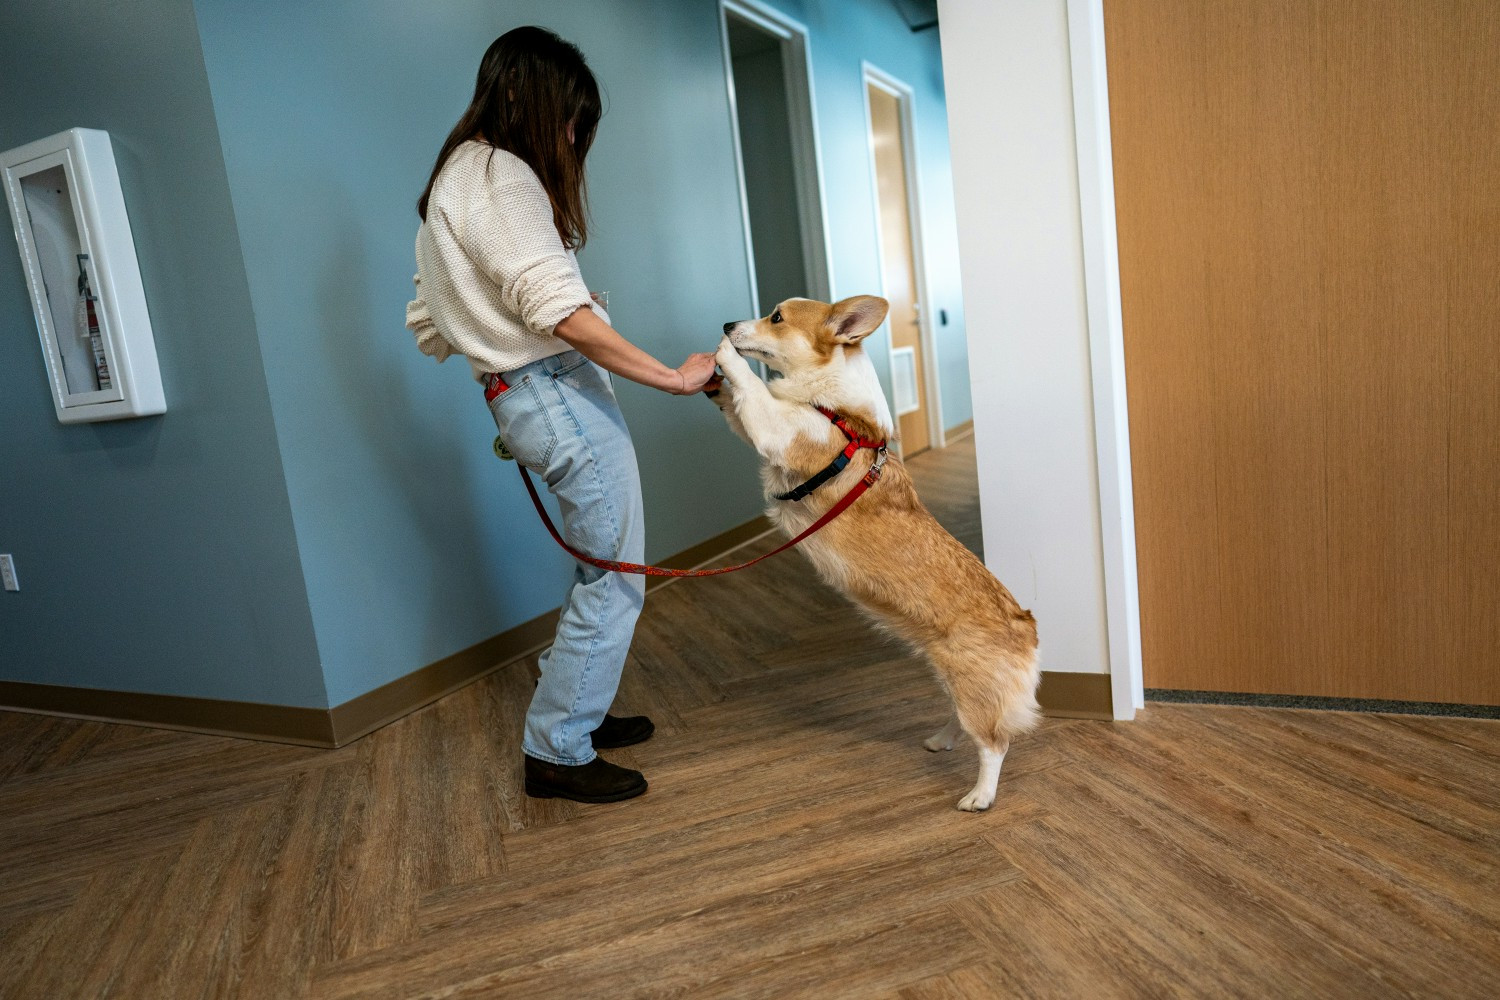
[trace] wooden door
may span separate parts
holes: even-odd
[[[914,243],[909,206],[907,174],[900,115],[902,111],[900,98],[880,87],[867,84],[871,122],[871,142],[875,166],[878,201],[879,233],[886,297],[890,303],[889,326],[893,348],[898,352],[897,364],[905,363],[899,352],[909,348],[916,408],[901,413],[899,398],[897,418],[903,456],[909,457],[931,446],[927,419],[921,337],[918,309]]]
[[[1500,704],[1500,5],[1488,0],[1220,0],[1106,0],[1105,10],[1146,683],[1147,687]]]

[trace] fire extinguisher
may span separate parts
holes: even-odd
[[[77,261],[79,270],[78,281],[79,305],[78,315],[80,335],[89,341],[96,373],[99,389],[108,389],[113,386],[104,349],[96,309],[97,297],[92,294],[89,284],[84,262],[88,259],[88,254],[77,254]]]

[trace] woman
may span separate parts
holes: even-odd
[[[407,323],[422,351],[442,361],[454,352],[466,356],[487,397],[502,440],[519,461],[543,477],[560,504],[564,535],[572,546],[603,558],[643,562],[643,512],[634,450],[605,371],[679,396],[698,392],[713,374],[712,354],[695,354],[673,370],[617,334],[581,279],[575,253],[587,239],[584,163],[601,113],[598,87],[579,50],[549,31],[525,26],[503,34],[482,59],[472,102],[444,142],[419,203],[417,299],[408,306]],[[615,694],[644,594],[642,578],[579,565],[567,592],[554,643],[540,659],[541,676],[526,718],[523,746],[527,794],[589,802],[617,801],[641,794],[648,787],[642,774],[598,758],[596,749],[640,743],[655,727],[644,717],[621,719],[605,714]]]

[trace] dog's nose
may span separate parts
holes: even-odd
[[[736,324],[735,322],[726,322],[723,326],[723,330],[726,335],[730,333]]]

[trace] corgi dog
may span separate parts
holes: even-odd
[[[927,658],[953,703],[951,719],[923,744],[931,751],[952,750],[963,732],[979,746],[980,768],[976,785],[956,803],[961,811],[982,811],[994,803],[1002,762],[1013,738],[1037,725],[1038,643],[1035,619],[969,550],[942,528],[920,502],[901,460],[877,446],[894,436],[892,418],[872,364],[861,344],[887,316],[887,300],[862,294],[831,305],[801,298],[784,301],[766,318],[728,323],[715,357],[722,376],[707,388],[732,429],[759,453],[769,518],[789,537],[802,532],[844,497],[879,462],[884,461],[879,480],[830,523],[800,546],[822,579]],[[766,383],[752,370],[746,359],[759,360],[781,376]],[[854,450],[846,465],[819,483],[815,478],[833,468],[846,449]]]

